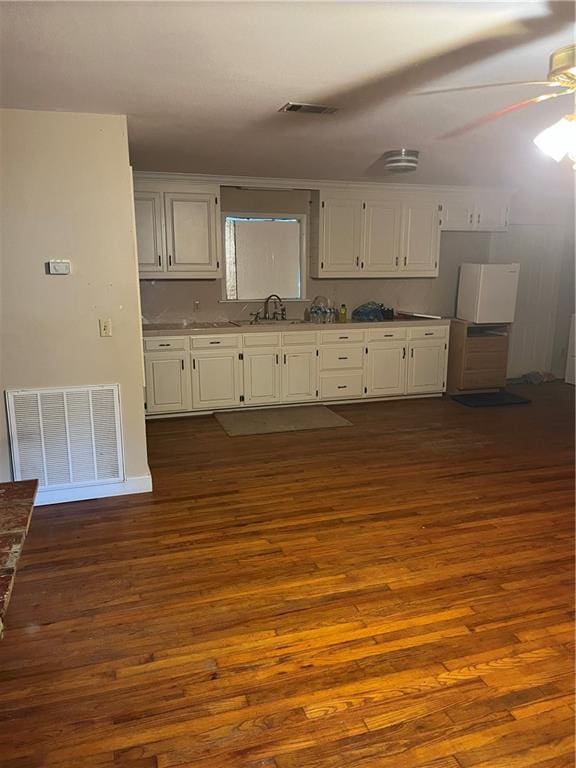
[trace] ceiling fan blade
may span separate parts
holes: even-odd
[[[420,96],[442,94],[491,88],[510,86],[546,86],[559,88],[564,87],[560,83],[556,83],[548,81],[511,81],[509,82],[503,82],[463,86],[414,92],[412,95]]]
[[[545,101],[549,99],[572,94],[573,92],[569,90],[562,93],[554,93],[542,94],[538,96],[518,102],[482,116],[454,130],[448,132],[438,137],[441,139],[447,139],[457,137],[488,123],[492,122],[507,114],[523,109],[531,105]]]
[[[469,37],[453,48],[434,52],[386,73],[382,76],[361,84],[319,96],[318,103],[335,104],[342,108],[342,112],[335,115],[336,119],[342,119],[348,114],[377,106],[385,99],[414,90],[419,86],[504,52],[556,33],[574,21],[574,7],[571,2],[547,2],[547,14],[520,19],[498,24]]]

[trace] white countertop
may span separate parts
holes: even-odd
[[[361,322],[329,323],[323,324],[299,321],[261,321],[255,325],[247,322],[241,324],[225,323],[202,323],[194,324],[191,320],[186,326],[181,323],[168,323],[148,324],[143,326],[143,337],[187,336],[225,334],[263,333],[294,331],[323,331],[351,329],[365,330],[370,328],[394,325],[408,325],[419,324],[429,326],[438,326],[449,325],[450,320],[403,316],[390,320],[378,322]]]

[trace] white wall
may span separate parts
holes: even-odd
[[[2,345],[1,390],[16,387],[52,387],[119,382],[121,389],[126,473],[129,479],[148,476],[143,399],[142,342],[126,120],[123,116],[4,110],[0,111],[1,129],[2,202],[0,341]],[[45,275],[45,261],[64,258],[72,261],[72,275],[64,277]],[[0,477],[8,480],[6,429],[3,411],[0,417]],[[99,337],[98,318],[112,318],[113,338]]]
[[[574,212],[571,193],[567,191],[563,198],[545,198],[535,193],[531,197],[517,198],[508,232],[492,235],[489,260],[496,263],[520,263],[520,275],[515,322],[512,327],[508,363],[508,377],[517,377],[531,371],[550,372],[563,379],[566,364],[570,319],[574,311]]]

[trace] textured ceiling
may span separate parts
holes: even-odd
[[[569,19],[549,20],[546,2],[303,3],[76,2],[2,3],[2,106],[17,108],[127,114],[132,161],[135,169],[279,177],[389,180],[377,162],[383,152],[401,145],[422,151],[421,168],[404,181],[419,183],[536,185],[552,194],[569,186],[573,174],[568,163],[560,166],[541,155],[531,141],[535,133],[574,109],[570,97],[540,104],[453,140],[439,140],[439,135],[489,111],[541,92],[539,88],[522,86],[431,96],[414,95],[413,91],[486,82],[546,78],[549,52],[572,41],[574,30]],[[333,103],[343,108],[337,115],[323,117],[276,113],[287,100]],[[534,18],[526,27],[518,27],[517,19]]]

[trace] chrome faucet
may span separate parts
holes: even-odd
[[[286,309],[280,297],[275,294],[271,294],[264,300],[263,320],[286,320]],[[271,317],[269,306],[271,299],[274,303],[274,310]]]

